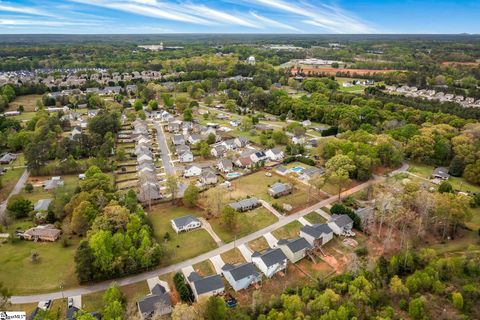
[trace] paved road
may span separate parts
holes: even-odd
[[[154,125],[156,129],[157,133],[157,141],[159,148],[161,152],[161,156],[164,168],[167,175],[174,175],[175,173],[175,169],[171,161],[170,155],[170,151],[167,144],[164,132],[163,131],[163,127],[157,122],[155,122]]]
[[[5,214],[7,203],[10,197],[11,197],[19,193],[25,185],[26,182],[30,174],[28,170],[26,168],[23,173],[10,193],[5,201],[0,204],[0,219]]]
[[[240,246],[262,236],[296,220],[311,212],[321,208],[337,200],[339,196],[333,196],[309,207],[288,216],[285,216],[277,222],[264,228],[237,240],[223,245],[218,248],[185,261],[176,264],[120,279],[114,280],[121,286],[132,284],[140,281],[144,281],[150,278],[174,272],[186,267],[191,266],[235,248],[235,246]],[[23,296],[12,296],[10,300],[13,304],[28,303],[53,299],[60,299],[62,296],[62,292],[53,292],[53,293]],[[103,282],[64,291],[63,294],[69,296],[81,295],[101,291],[107,289],[110,285],[112,281]],[[384,181],[384,178],[376,177],[376,178],[343,192],[342,197],[348,196],[369,186],[379,182]]]

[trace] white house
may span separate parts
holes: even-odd
[[[307,225],[303,226],[300,231],[300,237],[305,238],[310,245],[314,247],[323,245],[332,240],[333,236],[333,232],[329,225],[325,224],[316,224],[311,226]]]
[[[187,138],[189,139],[187,139],[189,143],[193,145],[194,144],[196,144],[202,140],[202,136],[198,134],[192,134]]]
[[[194,229],[199,228],[202,226],[201,221],[195,217],[191,215],[186,215],[188,216],[185,216],[174,219],[171,220],[171,225],[173,229],[174,229],[176,233],[189,231]]]
[[[203,169],[201,174],[200,177],[200,182],[205,185],[207,185],[216,184],[218,180],[216,175],[214,171],[209,168],[204,168],[206,169]]]
[[[253,163],[255,163],[266,160],[267,158],[266,153],[262,151],[257,151],[259,152],[252,153],[250,156],[251,159]]]
[[[277,245],[283,252],[292,263],[295,263],[300,260],[306,256],[306,251],[312,247],[310,243],[306,239],[302,237],[296,237],[298,238],[287,240],[282,240],[278,241]]]
[[[193,161],[194,159],[193,153],[189,150],[185,150],[187,151],[180,152],[178,156],[180,162],[184,163],[188,163]]]
[[[270,278],[277,273],[286,269],[287,265],[287,258],[283,252],[280,248],[275,248],[277,249],[272,249],[268,250],[263,253],[255,252],[252,255],[252,261],[257,267],[259,269],[264,273],[266,277]]]
[[[351,234],[351,231],[353,227],[353,221],[348,215],[344,214],[340,215],[332,215],[329,221],[328,220],[328,225],[331,229],[336,235],[347,235]]]
[[[226,173],[231,172],[233,169],[233,164],[231,160],[227,159],[221,159],[217,164],[218,169],[223,172]]]
[[[266,156],[272,161],[282,161],[284,157],[284,153],[281,148],[272,148],[274,149],[270,149],[265,152]]]
[[[191,166],[186,166],[183,173],[184,177],[189,177],[200,176],[202,172],[202,168],[200,166],[196,165],[189,165]]]
[[[140,164],[146,162],[151,162],[152,160],[153,159],[149,156],[145,154],[141,155],[141,156],[137,158],[137,162]]]
[[[236,292],[237,291],[247,288],[253,284],[260,282],[262,279],[262,275],[258,272],[253,263],[249,262],[238,265],[226,264],[222,267],[222,274]]]

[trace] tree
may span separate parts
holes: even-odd
[[[193,119],[193,113],[191,108],[186,108],[183,113],[183,120],[186,121],[192,121]]]
[[[225,206],[223,209],[222,214],[222,219],[228,230],[231,231],[236,227],[237,221],[237,214],[236,210],[229,206]]]
[[[216,141],[216,137],[214,133],[210,133],[207,138],[207,142],[209,145],[215,143]]]
[[[241,129],[246,132],[252,129],[253,127],[253,122],[251,118],[247,117],[245,117],[241,122]]]
[[[225,320],[228,318],[227,315],[227,308],[225,302],[222,298],[215,296],[211,296],[208,300],[205,306],[204,313],[203,311],[203,316],[205,320]]]
[[[77,278],[78,278],[80,283],[84,283],[94,279],[96,274],[94,266],[94,262],[95,258],[87,240],[82,240],[80,244],[76,251],[74,260],[75,262]]]
[[[148,104],[149,109],[152,110],[158,110],[158,102],[155,100],[150,100]]]
[[[408,311],[408,313],[413,319],[418,320],[422,320],[427,319],[426,302],[426,301],[425,297],[421,296],[420,297],[412,299],[409,304]]]
[[[135,101],[133,105],[134,110],[135,108],[135,111],[139,111],[143,109],[143,102],[139,99],[135,100]]]
[[[33,205],[29,200],[22,198],[11,198],[8,202],[7,208],[9,212],[15,219],[19,219],[27,217],[29,213],[33,210]]]
[[[6,287],[4,285],[1,281],[0,283],[0,310],[6,310],[7,308],[10,304],[9,300],[11,296],[11,294],[10,290]]]
[[[464,306],[464,300],[462,294],[459,292],[456,292],[452,293],[452,302],[454,306],[457,310],[462,310]]]
[[[96,216],[98,211],[94,208],[91,202],[87,201],[82,201],[74,210],[72,215],[71,224],[71,228],[73,232],[79,235],[85,235],[89,227],[91,222],[93,221]]]
[[[125,301],[123,295],[120,290],[117,284],[113,283],[103,296],[103,300],[104,306],[102,312],[102,319],[111,320],[123,320],[123,312],[125,307],[124,303]]]
[[[465,179],[471,183],[480,184],[480,160],[477,160],[475,163],[469,164],[465,167],[464,174]]]
[[[459,157],[455,156],[452,160],[449,167],[449,172],[452,176],[459,177],[463,175],[464,168],[465,166],[463,160]]]
[[[392,279],[390,281],[390,289],[392,293],[393,294],[398,297],[404,297],[408,296],[409,292],[408,288],[404,285],[401,279],[396,275],[392,277]]]
[[[356,168],[351,159],[347,155],[338,154],[328,160],[325,166],[326,170],[326,174],[327,180],[334,184],[338,185],[338,198],[340,201],[341,192],[344,187],[350,182],[350,173],[354,171]]]
[[[24,188],[27,193],[32,193],[34,188],[33,189],[33,185],[30,183],[26,183],[26,184]]]
[[[444,181],[439,185],[438,190],[438,192],[443,193],[453,193],[453,187],[448,181]]]
[[[183,202],[187,207],[191,208],[195,207],[198,201],[200,188],[196,187],[192,182],[186,189],[184,193]]]
[[[225,192],[223,188],[213,188],[204,193],[206,197],[206,205],[208,212],[214,216],[219,216],[222,211],[223,208],[225,203],[224,196]]]
[[[172,311],[172,320],[194,320],[198,318],[194,307],[185,303],[177,303],[174,307]]]
[[[177,198],[178,188],[178,179],[176,175],[168,175],[166,181],[166,186],[168,191],[170,192],[172,201],[173,201]]]

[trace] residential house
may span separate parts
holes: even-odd
[[[173,229],[174,229],[176,233],[184,232],[199,228],[203,225],[202,224],[200,220],[195,217],[191,215],[186,215],[188,216],[184,216],[174,219],[171,220],[171,225]]]
[[[259,163],[257,162],[263,161],[267,159],[265,152],[261,151],[257,151],[259,152],[252,153],[250,156],[251,159],[253,163]]]
[[[258,272],[253,263],[249,262],[238,265],[226,264],[222,267],[222,274],[236,292],[237,291],[247,288],[253,284],[260,282],[262,279],[262,275]]]
[[[297,144],[304,144],[305,142],[305,136],[303,135],[294,135],[292,138],[292,143]]]
[[[22,239],[36,241],[46,241],[53,242],[57,240],[61,234],[61,230],[55,228],[53,224],[48,224],[46,225],[42,225],[31,228],[27,230],[22,234],[20,235]]]
[[[200,176],[202,172],[202,167],[198,166],[199,165],[191,164],[193,165],[186,166],[184,169],[183,176],[186,177],[191,177]]]
[[[211,155],[218,158],[219,157],[223,157],[225,154],[227,150],[227,148],[223,145],[218,145],[211,148]]]
[[[180,131],[181,125],[181,121],[173,120],[174,121],[170,121],[167,126],[167,131],[177,133]]]
[[[48,211],[50,205],[53,200],[54,199],[41,199],[37,201],[34,206],[34,210],[35,212]]]
[[[305,181],[306,181],[310,180],[313,176],[317,175],[321,175],[324,173],[324,169],[323,168],[315,167],[311,167],[302,171],[300,175],[299,174],[299,178]]]
[[[177,145],[181,145],[185,144],[185,140],[182,134],[174,134],[171,139],[172,139],[172,143],[176,146]]]
[[[190,150],[186,150],[178,154],[178,158],[181,163],[186,163],[193,162],[194,158],[193,154]]]
[[[279,247],[274,249],[270,249],[262,253],[256,252],[252,253],[252,261],[257,267],[259,269],[264,273],[267,278],[271,278],[273,276],[277,273],[286,269],[287,265],[287,257]]]
[[[314,247],[323,245],[329,242],[333,237],[333,232],[329,225],[325,224],[316,224],[312,225],[306,225],[301,228],[300,233],[300,237],[303,237],[310,245]]]
[[[444,167],[438,167],[434,169],[431,175],[432,178],[435,179],[448,180],[450,176],[449,173],[449,169]]]
[[[209,185],[216,184],[218,180],[217,177],[216,173],[211,169],[209,168],[204,168],[200,176],[200,182],[204,185]]]
[[[229,139],[224,141],[223,140],[222,144],[225,148],[227,150],[234,150],[239,146],[235,143],[235,139]]]
[[[168,284],[162,281],[161,283],[162,284],[158,283],[151,289],[151,293],[146,296],[137,302],[137,306],[141,317],[143,320],[150,319],[154,316],[161,316],[172,313],[172,303],[171,298],[169,292]]]
[[[64,184],[64,183],[63,179],[59,176],[54,176],[49,180],[45,181],[42,186],[43,186],[45,190],[50,191],[48,190],[52,190],[59,186],[63,186]]]
[[[306,251],[312,248],[312,246],[305,238],[301,237],[296,238],[287,240],[286,239],[278,240],[277,247],[281,249],[284,254],[286,255],[290,262],[295,263],[302,259],[306,256]]]
[[[243,137],[236,137],[234,140],[236,145],[237,145],[238,148],[242,148],[247,146],[249,144],[249,140],[247,138]]]
[[[179,145],[175,146],[175,151],[177,155],[186,151],[190,151],[190,147],[187,145]]]
[[[235,202],[229,204],[229,206],[239,212],[243,212],[251,210],[260,206],[261,204],[258,200],[257,198],[251,197],[253,198],[248,198]]]
[[[237,167],[244,168],[246,168],[252,165],[253,163],[249,155],[245,157],[240,157],[235,160],[234,163]]]
[[[73,140],[77,140],[82,133],[82,131],[80,127],[77,126],[73,128],[70,135],[70,139]]]
[[[221,172],[226,173],[233,171],[233,164],[231,160],[229,159],[221,159],[217,164],[218,169],[219,169]]]
[[[241,122],[239,120],[235,119],[234,119],[229,122],[231,126],[236,127],[240,126]]]
[[[137,161],[140,165],[141,164],[145,162],[152,162],[153,160],[151,156],[150,158],[150,156],[146,154],[144,154],[140,155],[137,159]]]
[[[215,275],[204,277],[200,276],[197,272],[193,272],[189,275],[188,280],[190,284],[194,295],[197,301],[201,297],[207,297],[220,294],[224,292],[225,290],[224,284],[221,275]]]
[[[348,215],[344,214],[340,215],[334,215],[336,214],[332,215],[328,222],[328,225],[331,229],[336,235],[341,235],[350,234],[353,227],[353,221]]]
[[[278,198],[285,195],[290,194],[292,193],[293,189],[292,185],[285,183],[278,182],[274,184],[268,189],[268,194],[274,198]]]
[[[305,127],[307,127],[311,125],[312,124],[310,120],[305,120],[300,123]]]
[[[266,156],[272,161],[282,161],[284,157],[284,153],[282,149],[280,148],[272,148],[274,149],[270,149],[265,152]]]
[[[17,155],[12,153],[4,153],[0,158],[0,164],[8,164],[15,160],[17,157]]]
[[[193,134],[189,135],[188,139],[187,139],[190,144],[193,145],[198,143],[202,140],[202,136],[199,134]]]
[[[157,182],[156,179],[155,175],[151,174],[149,175],[148,175],[152,180],[155,179],[155,182],[151,181],[147,181],[143,182],[141,178],[139,178],[140,186],[139,185],[137,196],[139,201],[143,203],[148,203],[151,201],[156,201],[161,199],[162,197],[160,190],[160,187]]]
[[[281,166],[279,166],[275,168],[275,172],[281,175],[286,175],[289,171],[290,170],[285,167],[280,165]]]

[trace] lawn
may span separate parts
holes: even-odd
[[[27,316],[33,312],[38,305],[38,303],[28,303],[24,304],[11,304],[7,306],[5,311],[22,311],[26,312]]]
[[[479,193],[480,191],[480,186],[472,184],[466,181],[464,178],[460,177],[456,177],[450,176],[449,180],[447,181],[452,185],[454,189],[459,191],[468,192]]]
[[[435,167],[431,166],[410,162],[408,162],[409,167],[407,171],[411,173],[421,177],[427,179],[430,177],[434,168]]]
[[[299,236],[300,228],[301,230],[302,224],[296,220],[280,228],[273,231],[272,233],[278,240],[285,239],[289,239],[294,238]]]
[[[206,260],[199,263],[193,265],[193,269],[199,274],[203,276],[207,276],[216,274],[214,267],[210,261],[211,260]]]
[[[244,263],[246,261],[245,260],[239,249],[235,248],[221,254],[221,257],[222,259],[225,263],[236,264]]]
[[[304,216],[304,218],[308,221],[313,224],[321,224],[326,223],[325,217],[324,219],[320,214],[319,214],[314,211]]]
[[[140,299],[146,295],[150,293],[147,282],[146,281],[143,281],[120,287],[121,292],[123,293],[128,302],[132,301],[136,301]],[[89,312],[93,312],[100,311],[103,307],[103,296],[106,291],[100,291],[98,292],[82,295],[82,306],[84,311]]]
[[[68,303],[67,298],[63,298],[65,299],[61,299],[53,300],[50,309],[58,315],[58,319],[65,319],[67,310]]]
[[[470,211],[472,215],[472,219],[468,222],[466,223],[467,227],[468,227],[475,231],[479,229],[480,229],[480,208],[469,208]]]
[[[171,204],[161,204],[153,207],[152,212],[148,213],[149,218],[152,223],[155,237],[164,247],[166,255],[162,260],[161,265],[167,265],[180,262],[217,248],[216,244],[207,231],[200,229],[178,234],[171,228],[170,220],[179,217],[190,214],[198,216],[201,211],[193,209],[193,210],[183,207],[172,206]],[[164,237],[167,231],[170,237],[169,241],[164,241]]]
[[[5,200],[13,189],[19,179],[25,170],[21,168],[13,169],[11,169],[7,168],[7,170],[1,177],[0,201],[0,202]]]
[[[28,121],[32,119],[36,116],[36,112],[24,112],[19,115],[15,116],[12,117],[12,118],[19,121]]]
[[[24,111],[29,112],[34,112],[36,108],[36,101],[42,99],[42,95],[37,95],[33,94],[31,95],[27,95],[19,96],[13,101],[9,103],[9,107],[8,109],[9,111],[13,111],[17,110],[18,107],[22,105],[24,107]]]
[[[235,237],[240,238],[246,235],[254,232],[264,228],[278,221],[277,217],[276,217],[266,209],[262,207],[257,208],[257,209],[242,213],[237,213],[238,220],[237,227],[232,231],[228,230],[225,226],[220,218],[210,219],[209,221],[216,234],[225,242],[229,242],[234,241]]]
[[[59,290],[59,286],[63,282],[65,289],[79,285],[75,273],[75,267],[73,259],[79,240],[74,239],[69,247],[63,248],[61,241],[50,243],[23,241],[13,244],[6,243],[0,244],[0,253],[0,281],[15,294],[27,294],[41,293]],[[40,260],[36,263],[31,262],[30,258],[32,251],[36,251],[39,255]]]
[[[34,187],[33,191],[29,193],[23,189],[20,191],[19,195],[29,200],[34,204],[41,199],[50,199],[54,197],[54,191],[46,191],[41,185],[42,181],[48,180],[48,177],[29,177],[28,182],[35,186]],[[60,187],[66,193],[73,193],[78,186],[79,180],[77,175],[64,175],[62,177],[64,181],[64,186]]]
[[[263,236],[253,240],[248,243],[248,247],[253,251],[261,252],[265,250],[270,248],[266,240]]]
[[[470,251],[471,249],[480,250],[480,243],[478,233],[477,231],[465,231],[465,233],[453,240],[447,241],[444,243],[439,243],[430,247],[436,250],[438,254],[453,253],[462,253],[466,251]]]

